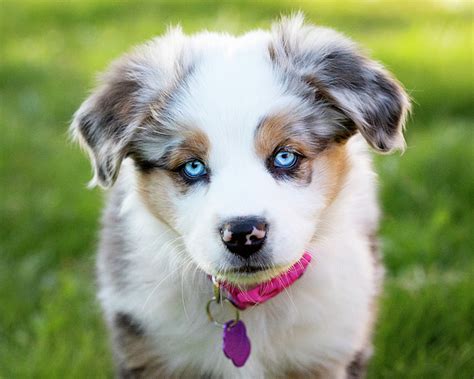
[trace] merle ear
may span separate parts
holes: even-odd
[[[90,185],[99,185],[106,188],[113,184],[118,174],[120,165],[123,159],[127,154],[126,147],[137,124],[142,104],[138,96],[142,87],[133,70],[131,63],[127,59],[115,62],[101,80],[102,83],[82,105],[75,114],[71,127],[71,133],[89,153],[94,169],[94,177]]]
[[[166,89],[177,79],[184,66],[184,55],[182,51],[184,37],[179,27],[169,30],[165,36],[153,40],[137,48],[112,64],[106,73],[101,77],[100,84],[84,102],[75,114],[70,129],[72,135],[89,152],[94,170],[94,177],[91,182],[91,187],[97,184],[105,188],[112,186],[117,178],[122,160],[129,154],[129,146],[138,128],[146,117],[150,114],[150,107],[160,103],[166,95]]]
[[[406,116],[410,108],[409,98],[401,85],[378,63],[365,57],[351,40],[330,29],[305,25],[301,13],[293,17],[284,19],[273,27],[274,38],[270,50],[270,57],[294,72],[304,81],[312,86],[318,98],[322,98],[343,113],[355,126],[373,148],[381,152],[389,152],[395,149],[403,149],[405,145],[403,130]]]

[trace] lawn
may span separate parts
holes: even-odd
[[[132,1],[128,2],[84,1],[62,2],[0,1],[0,300],[0,378],[58,378],[111,377],[112,369],[106,335],[94,294],[94,252],[102,196],[99,190],[88,191],[85,186],[91,173],[87,160],[79,150],[68,142],[66,131],[71,116],[93,84],[95,74],[106,67],[108,62],[132,46],[163,32],[169,24],[181,23],[187,33],[205,28],[239,33],[253,27],[266,27],[281,13],[302,9],[311,21],[336,28],[364,44],[376,58],[384,62],[405,85],[415,102],[407,133],[408,149],[404,155],[377,157],[384,217],[381,230],[387,276],[374,357],[369,370],[369,378],[472,378],[474,374],[474,169],[473,3],[460,1],[404,1],[336,2],[256,1],[222,2]]]

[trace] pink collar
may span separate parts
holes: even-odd
[[[285,289],[289,287],[302,276],[311,261],[312,257],[308,252],[305,252],[299,261],[294,264],[288,271],[268,281],[261,283],[250,289],[246,290],[242,290],[232,284],[224,282],[219,283],[221,287],[225,289],[226,294],[229,299],[238,309],[243,310],[251,306],[261,304],[274,297]]]

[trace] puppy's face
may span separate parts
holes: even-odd
[[[105,186],[112,185],[118,173],[121,160],[128,156],[134,160],[140,196],[153,214],[168,224],[182,236],[188,252],[199,267],[208,273],[239,283],[256,282],[278,274],[298,260],[317,231],[320,215],[336,196],[350,167],[345,146],[346,140],[359,131],[374,148],[386,152],[402,144],[401,127],[409,103],[401,87],[378,65],[360,55],[351,42],[332,31],[305,26],[299,17],[276,24],[272,33],[256,32],[238,38],[208,34],[185,37],[178,31],[150,43],[115,64],[105,77],[104,83],[83,105],[77,113],[73,127],[89,148],[96,170],[96,181]]]
[[[264,276],[275,274],[300,258],[313,235],[319,214],[336,193],[347,166],[344,145],[320,141],[312,129],[320,122],[324,128],[326,121],[316,119],[301,99],[293,94],[287,94],[269,62],[252,52],[245,63],[233,58],[219,57],[217,62],[201,62],[204,71],[196,69],[187,79],[187,88],[167,111],[175,129],[171,138],[176,140],[156,157],[156,145],[160,144],[148,132],[135,136],[133,156],[136,162],[141,195],[155,215],[170,224],[183,237],[188,251],[199,266],[209,273],[240,281],[257,280]],[[152,130],[154,121],[159,125],[165,120],[151,120],[144,130]],[[246,75],[238,74],[241,69]]]

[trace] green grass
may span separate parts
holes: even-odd
[[[407,129],[408,149],[403,156],[377,157],[384,215],[381,231],[387,268],[387,281],[376,338],[376,352],[369,371],[371,378],[472,378],[474,374],[474,236],[473,230],[474,174],[474,102],[472,4],[460,1],[306,2],[264,0],[231,2],[98,2],[4,1],[0,2],[0,242],[0,378],[110,377],[112,370],[106,335],[94,294],[94,251],[101,200],[100,191],[86,191],[85,184],[90,176],[89,164],[79,150],[67,143],[66,130],[71,116],[92,85],[95,73],[104,69],[108,62],[131,46],[163,32],[168,24],[181,23],[187,33],[204,28],[240,32],[255,27],[266,27],[281,13],[303,9],[311,21],[334,27],[360,41],[391,69],[405,85],[415,101],[414,112]]]

